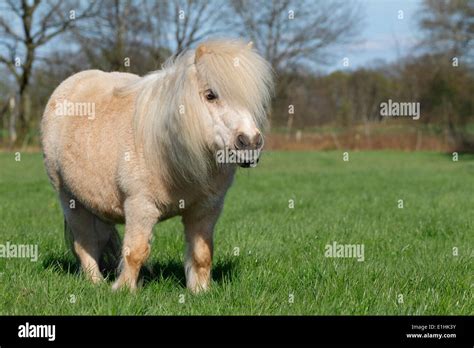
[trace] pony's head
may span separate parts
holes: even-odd
[[[273,76],[271,66],[249,44],[235,40],[218,40],[201,43],[196,50],[185,52],[165,63],[163,69],[142,78],[131,85],[121,89],[121,94],[130,91],[137,91],[135,123],[136,140],[143,146],[144,153],[149,163],[154,163],[167,172],[168,179],[175,181],[184,179],[188,181],[204,183],[210,171],[216,168],[216,153],[220,151],[233,151],[232,155],[238,159],[233,162],[245,167],[255,164],[263,144],[263,131],[273,89]],[[252,152],[253,156],[242,156],[242,152]]]
[[[263,145],[263,137],[262,133],[265,126],[273,83],[271,66],[252,48],[252,43],[247,44],[240,41],[212,41],[201,44],[194,52],[194,58],[199,96],[203,105],[201,117],[207,118],[212,125],[208,130],[210,134],[210,145],[213,150],[229,150],[234,152],[238,164],[244,168],[256,163]]]

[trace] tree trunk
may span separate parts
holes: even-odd
[[[22,142],[27,135],[29,129],[29,125],[31,118],[31,100],[29,92],[27,88],[20,92],[18,110],[18,117],[17,115],[18,123],[18,140]]]
[[[29,124],[31,117],[31,100],[29,92],[30,79],[31,75],[33,62],[35,58],[35,48],[32,43],[28,43],[27,48],[27,52],[26,59],[23,65],[23,71],[20,80],[19,92],[18,119],[18,140],[23,141],[27,133],[29,128]]]
[[[9,102],[10,117],[9,124],[9,146],[11,149],[14,145],[17,139],[16,125],[17,121],[18,113],[18,108],[16,104],[15,97],[11,95]]]

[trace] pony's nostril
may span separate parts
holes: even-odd
[[[255,143],[256,148],[258,149],[262,147],[263,145],[263,137],[259,132],[255,137],[254,141]]]
[[[250,143],[250,139],[245,134],[241,133],[237,136],[237,138],[236,145],[238,149],[244,149],[249,147]]]

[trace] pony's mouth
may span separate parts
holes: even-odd
[[[252,168],[257,166],[261,152],[261,149],[257,150],[240,150],[235,147],[233,151],[236,156],[237,160],[236,163],[239,167],[244,168]]]
[[[216,152],[216,162],[220,164],[235,164],[243,168],[247,168],[256,167],[259,161],[260,153],[261,155],[261,150],[241,150],[225,148]]]
[[[259,158],[256,159],[251,161],[243,162],[236,163],[242,168],[245,168],[256,167],[259,162]]]

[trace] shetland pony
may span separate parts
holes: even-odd
[[[150,253],[150,241],[154,225],[158,222],[179,215],[184,225],[186,248],[185,270],[187,287],[194,293],[209,288],[213,248],[213,230],[222,209],[225,195],[232,182],[237,165],[233,163],[217,163],[215,152],[231,149],[239,156],[242,152],[260,150],[263,145],[262,131],[264,127],[273,88],[272,68],[250,45],[237,40],[216,40],[203,43],[193,51],[188,51],[166,62],[162,69],[143,77],[125,73],[90,70],[78,73],[63,81],[52,94],[46,107],[41,125],[45,167],[52,184],[58,192],[65,220],[65,234],[84,271],[94,283],[103,280],[101,270],[121,264],[121,271],[113,285],[113,289],[125,288],[136,289],[139,272]],[[115,227],[116,223],[125,223],[123,246]],[[253,166],[259,158],[247,159],[237,164],[243,167]]]

